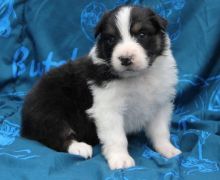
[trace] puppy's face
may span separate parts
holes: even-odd
[[[146,8],[125,6],[113,10],[105,14],[97,26],[95,35],[97,38],[95,53],[97,58],[101,59],[110,65],[115,72],[119,75],[124,76],[131,76],[136,75],[145,70],[154,62],[154,59],[162,53],[165,47],[165,35],[164,31],[166,27],[167,21],[157,15],[151,10]]]

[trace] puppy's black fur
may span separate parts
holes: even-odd
[[[110,63],[112,52],[115,46],[121,39],[119,32],[115,24],[115,14],[121,8],[119,7],[105,15],[97,26],[95,34],[97,38],[97,57],[102,59],[108,63],[102,64],[94,64],[90,56],[85,56],[73,62],[69,62],[61,67],[52,70],[44,75],[32,89],[25,99],[22,111],[22,136],[39,141],[44,144],[58,151],[66,151],[72,140],[82,141],[92,145],[98,143],[98,139],[95,125],[92,119],[86,114],[86,110],[90,108],[93,104],[93,97],[88,82],[92,82],[97,86],[104,86],[106,82],[121,78],[120,75],[115,72]],[[148,9],[133,6],[131,16],[131,35],[137,39],[138,43],[140,43],[152,59],[151,65],[157,56],[161,54],[165,46],[164,34],[163,30],[166,26],[166,21],[161,18]]]
[[[87,85],[87,81],[92,80],[98,85],[102,85],[102,83],[118,78],[119,77],[112,75],[107,65],[94,65],[89,57],[84,57],[74,62],[69,62],[61,67],[52,70],[48,73],[44,75],[31,91],[26,98],[24,104],[22,111],[22,135],[31,139],[35,139],[59,151],[65,151],[73,139],[86,142],[93,145],[99,142],[96,134],[95,126],[92,120],[87,115],[85,111],[91,107],[93,103],[92,95]]]

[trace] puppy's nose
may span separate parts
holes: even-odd
[[[132,64],[132,57],[128,57],[120,56],[119,59],[121,61],[121,65],[126,66],[128,66]]]

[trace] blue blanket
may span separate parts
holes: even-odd
[[[220,179],[220,75],[220,5],[219,0],[196,0],[134,0],[92,1],[84,0],[80,1],[72,0],[0,0],[0,176],[0,180],[23,179],[63,179],[86,180],[95,179],[116,180],[121,179],[125,180],[164,179],[210,179],[215,180]],[[178,94],[176,99],[171,128],[171,139],[174,145],[181,149],[183,153],[175,158],[169,159],[164,158],[153,150],[142,133],[129,137],[129,151],[136,162],[136,166],[128,169],[111,171],[101,153],[99,145],[95,146],[93,157],[88,160],[70,154],[57,152],[37,142],[28,140],[20,137],[20,112],[24,97],[35,81],[45,72],[66,62],[66,59],[74,59],[87,53],[94,43],[93,32],[94,27],[105,11],[125,3],[138,4],[152,8],[169,21],[168,31],[172,42],[172,48],[178,65],[179,75]]]

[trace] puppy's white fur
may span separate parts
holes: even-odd
[[[131,7],[125,7],[121,8],[121,9],[116,16],[117,22],[116,20],[116,24],[119,30],[123,40],[130,40],[131,38],[129,31],[130,27],[130,17]]]
[[[68,149],[68,153],[81,156],[87,159],[87,158],[91,158],[92,156],[92,146],[89,145],[83,142],[78,142],[74,140],[69,146]]]
[[[90,84],[94,99],[93,105],[87,112],[90,116],[94,118],[97,129],[98,136],[103,146],[103,153],[107,160],[111,169],[116,169],[134,166],[134,161],[127,152],[127,141],[126,134],[130,133],[134,133],[144,129],[146,134],[150,138],[155,149],[164,156],[170,158],[180,153],[181,152],[170,143],[169,123],[171,118],[173,106],[171,101],[175,94],[175,86],[177,82],[177,75],[176,64],[170,49],[170,42],[168,37],[166,37],[167,48],[162,55],[158,57],[150,68],[145,64],[147,59],[143,48],[134,41],[131,37],[128,30],[130,26],[129,21],[131,8],[127,7],[119,11],[117,18],[118,20],[117,25],[123,38],[121,42],[114,48],[112,59],[114,68],[119,71],[123,71],[119,65],[117,57],[126,53],[132,53],[137,56],[134,63],[135,70],[142,73],[137,75],[133,72],[127,72],[130,77],[108,82],[104,87],[100,87]],[[90,55],[94,60],[94,62],[99,63],[99,61],[95,56],[95,47],[90,53]]]
[[[90,49],[89,55],[91,58],[94,64],[106,64],[106,62],[102,59],[98,58],[96,52],[96,45],[94,45],[91,50]]]

